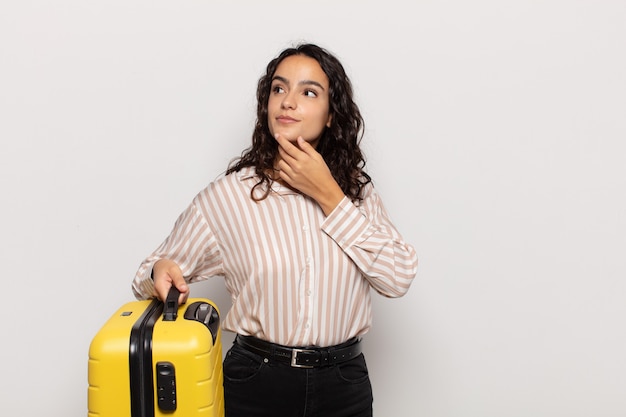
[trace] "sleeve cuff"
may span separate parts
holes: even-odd
[[[132,284],[132,290],[134,295],[137,299],[142,300],[153,298],[155,293],[154,286],[154,282],[152,278],[152,269],[154,262],[146,265],[139,271],[138,271]]]
[[[369,221],[361,212],[350,200],[346,195],[337,206],[327,217],[322,225],[322,230],[335,241],[338,245],[344,249],[353,245],[368,229],[369,225]]]

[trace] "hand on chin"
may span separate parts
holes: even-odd
[[[275,131],[272,135],[276,138],[277,135],[287,140],[292,143],[297,143],[297,139],[299,135],[287,132],[281,131]]]
[[[298,135],[292,133],[279,131],[275,131],[273,135],[276,139],[277,135],[284,139],[285,139],[295,146],[299,148],[297,141]]]

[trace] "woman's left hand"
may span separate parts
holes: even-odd
[[[343,192],[331,173],[327,165],[321,155],[308,143],[300,136],[294,144],[277,134],[276,139],[279,145],[278,149],[280,157],[276,165],[281,179],[290,186],[316,200],[326,215],[330,214],[333,210],[345,196]]]

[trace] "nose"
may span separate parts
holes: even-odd
[[[287,92],[283,97],[283,99],[281,103],[281,107],[284,109],[295,109],[297,105],[296,103],[296,99],[293,92]]]

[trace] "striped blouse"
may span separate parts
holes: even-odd
[[[406,293],[416,273],[417,257],[414,248],[405,242],[390,220],[377,193],[371,184],[367,185],[363,202],[356,205],[346,196],[330,215],[326,216],[314,200],[277,183],[272,184],[272,191],[266,199],[256,202],[250,198],[250,192],[258,180],[252,167],[219,178],[199,193],[177,220],[171,233],[155,251],[141,263],[133,282],[133,292],[138,299],[153,297],[152,267],[157,260],[167,258],[178,263],[186,280],[192,282],[222,275],[233,304],[223,323],[226,330],[289,346],[330,346],[367,333],[371,323],[370,287],[386,297],[399,297]]]

